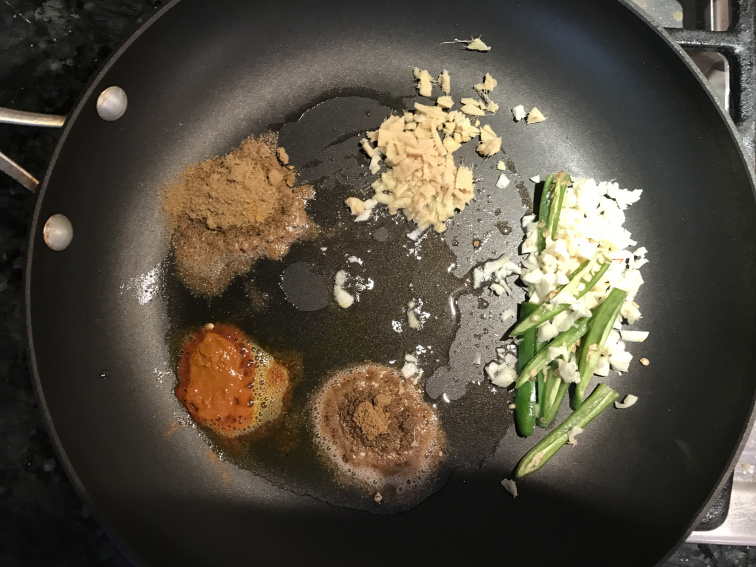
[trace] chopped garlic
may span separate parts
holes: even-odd
[[[416,228],[416,229],[406,235],[410,240],[417,241],[419,238],[425,231],[419,228]]]
[[[518,105],[512,108],[512,110],[513,116],[515,121],[519,121],[523,119],[527,116],[527,113],[526,113],[523,105]]]
[[[334,297],[338,305],[342,308],[348,308],[354,303],[354,296],[345,290],[343,286],[345,285],[348,274],[345,270],[341,270],[336,273],[334,289]]]
[[[404,378],[410,378],[414,376],[419,374],[419,370],[416,364],[413,362],[406,361],[402,368],[401,372]]]
[[[536,175],[532,177],[531,176],[530,181],[537,184],[538,182],[539,184],[541,180],[540,175]]]
[[[644,342],[648,336],[650,332],[639,331],[621,330],[620,333],[622,340],[628,342]]]
[[[505,489],[509,493],[515,498],[518,496],[518,492],[516,482],[513,480],[504,478],[501,482],[501,484]]]
[[[444,69],[438,79],[438,81],[441,87],[442,91],[448,95],[450,92],[450,77],[448,71]]]
[[[495,361],[490,361],[485,367],[485,372],[492,384],[499,387],[507,387],[517,380],[517,373],[511,366]]]
[[[622,402],[617,401],[616,400],[614,404],[616,408],[620,409],[624,409],[630,407],[636,403],[639,397],[631,394],[627,394]]]
[[[500,189],[505,189],[509,186],[510,182],[510,181],[503,172],[499,177],[496,184],[496,187]]]
[[[485,110],[489,112],[494,113],[499,110],[499,106],[498,104],[494,102],[489,100],[485,108]]]
[[[601,356],[594,371],[594,374],[600,376],[605,377],[609,375],[610,365],[608,356]]]
[[[450,96],[442,96],[437,99],[437,105],[445,109],[450,109],[454,104],[453,98]]]
[[[487,45],[479,38],[475,38],[467,43],[466,49],[470,50],[474,50],[484,52],[490,51],[491,47]]]
[[[573,360],[567,361],[561,359],[558,363],[558,374],[565,383],[576,383],[580,382],[580,377],[577,364]]]
[[[590,311],[606,299],[610,289],[614,287],[627,290],[628,297],[621,307],[620,314],[605,343],[594,372],[597,376],[607,376],[612,369],[620,373],[629,371],[633,355],[626,350],[626,342],[642,342],[649,334],[644,331],[626,331],[621,328],[623,316],[629,323],[640,317],[639,307],[633,298],[644,281],[635,262],[646,257],[647,252],[643,247],[631,252],[637,244],[623,226],[626,206],[636,201],[640,193],[620,189],[618,183],[577,178],[567,187],[556,233],[546,238],[546,248],[539,254],[535,242],[539,223],[533,214],[522,219],[526,235],[522,250],[528,255],[523,262],[521,280],[529,287],[529,302],[540,302],[542,297],[548,305],[568,303],[570,308],[548,321],[545,316],[537,331],[537,341],[543,342],[568,329],[577,319],[590,315]],[[604,256],[611,261],[605,275],[578,301],[573,294],[558,293],[558,286],[563,285],[583,261]],[[560,361],[558,373],[567,383],[576,376],[575,369]],[[578,287],[577,292],[586,292],[585,288]]]
[[[372,212],[372,208],[379,203],[374,199],[367,199],[364,203],[365,209],[362,213],[357,215],[354,220],[356,222],[363,222],[368,220]]]
[[[362,222],[368,220],[373,208],[378,202],[374,199],[370,199],[363,201],[355,197],[350,197],[345,200],[345,204],[349,207],[352,215],[356,216],[355,222]]]
[[[345,204],[349,207],[352,215],[359,215],[365,211],[365,203],[359,199],[355,197],[350,197],[345,200]]]
[[[507,167],[505,163],[506,162],[500,161],[497,164],[497,169],[501,171],[505,171],[507,168]]]
[[[501,313],[500,318],[502,322],[504,322],[511,318],[513,319],[516,317],[515,312],[512,308],[508,308],[503,312]]]
[[[496,283],[492,283],[489,287],[489,288],[495,295],[500,296],[505,295],[503,294],[508,294],[507,288],[506,288],[500,284]]]
[[[640,312],[637,306],[633,305],[634,302],[630,301],[626,301],[622,306],[620,310],[620,314],[631,324],[637,321],[641,317]]]
[[[416,330],[420,328],[420,323],[414,311],[408,309],[407,314],[408,323],[409,327]]]
[[[632,360],[632,354],[627,351],[622,350],[614,353],[609,357],[610,364],[613,369],[619,372],[628,372],[630,363]]]
[[[526,123],[531,124],[542,122],[547,119],[535,106],[527,116]]]
[[[421,329],[421,322],[417,315],[417,306],[414,299],[407,304],[407,314],[408,324],[410,328],[417,330]]]

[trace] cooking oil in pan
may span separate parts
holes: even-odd
[[[457,298],[471,295],[470,282],[460,277],[460,253],[445,237],[431,231],[412,239],[407,237],[416,227],[400,215],[390,216],[383,209],[369,223],[355,223],[342,203],[347,196],[368,197],[370,180],[363,157],[354,152],[359,138],[334,131],[334,140],[313,144],[304,117],[289,130],[284,125],[279,138],[305,182],[315,185],[317,197],[307,205],[308,214],[320,229],[315,239],[296,243],[282,261],[259,260],[246,277],[239,277],[223,295],[209,300],[191,296],[177,280],[168,284],[172,342],[179,347],[186,334],[210,322],[234,325],[278,361],[290,365],[291,389],[288,406],[282,417],[261,434],[232,445],[211,431],[202,432],[217,452],[238,466],[245,468],[279,486],[342,506],[386,514],[411,507],[440,488],[454,467],[477,467],[492,453],[508,427],[508,394],[482,382],[482,367],[468,363],[463,371],[449,360],[450,348],[458,358],[460,348],[473,348],[487,323],[475,313],[459,313]],[[349,474],[336,470],[318,449],[312,424],[312,398],[335,372],[360,364],[373,363],[401,369],[407,355],[414,357],[423,373],[418,386],[439,371],[470,374],[449,379],[464,386],[451,398],[438,388],[436,399],[424,398],[436,408],[445,439],[443,456],[435,473],[422,475],[423,481],[396,488],[398,497],[376,499],[376,489],[352,481]],[[331,297],[336,273],[343,272],[344,290],[355,298],[352,306],[341,309]],[[390,110],[370,103],[368,110],[379,123]],[[469,337],[459,337],[461,316],[477,322],[463,327]],[[348,103],[348,107],[365,115],[365,105]],[[491,216],[491,229],[501,234],[492,223],[503,220]],[[323,117],[311,116],[308,120],[317,124]],[[328,114],[327,103],[317,111]],[[309,144],[293,143],[305,139]]]

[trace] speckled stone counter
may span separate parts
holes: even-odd
[[[132,565],[97,524],[75,492],[57,460],[36,401],[26,360],[22,285],[27,229],[35,198],[19,185],[0,175],[0,567],[53,566],[125,566]],[[0,4],[0,106],[38,112],[65,114],[72,108],[89,79],[109,53],[161,4],[150,0],[3,0]],[[0,125],[0,150],[25,166],[31,173],[41,177],[58,139],[59,131]],[[756,549],[684,544],[664,567],[756,566]]]

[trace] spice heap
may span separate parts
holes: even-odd
[[[436,413],[423,399],[421,393],[395,369],[375,364],[367,364],[342,371],[331,378],[313,401],[313,417],[317,443],[325,455],[348,477],[370,488],[389,494],[393,492],[389,487],[410,489],[419,487],[432,477],[442,454],[444,439]]]
[[[167,188],[163,209],[169,218],[171,235],[179,276],[188,288],[197,295],[214,296],[223,292],[235,276],[246,273],[257,259],[263,257],[277,259],[286,254],[292,244],[306,233],[310,225],[305,209],[306,200],[315,196],[311,185],[296,185],[296,174],[288,163],[288,156],[283,148],[277,148],[277,140],[273,134],[245,140],[238,148],[227,155],[190,166],[181,175],[178,181]]]
[[[200,425],[208,427],[225,437],[234,437],[254,431],[278,418],[283,411],[290,386],[289,371],[234,327],[210,323],[194,334],[182,349],[180,363],[177,373],[179,380],[174,392],[179,401],[185,406],[194,420]]]

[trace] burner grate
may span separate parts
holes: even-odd
[[[718,52],[728,60],[730,73],[730,85],[728,101],[729,112],[740,134],[743,145],[750,159],[754,160],[756,142],[756,4],[750,0],[730,0],[730,24],[725,31],[714,31],[694,29],[667,28],[667,32],[682,48]]]

